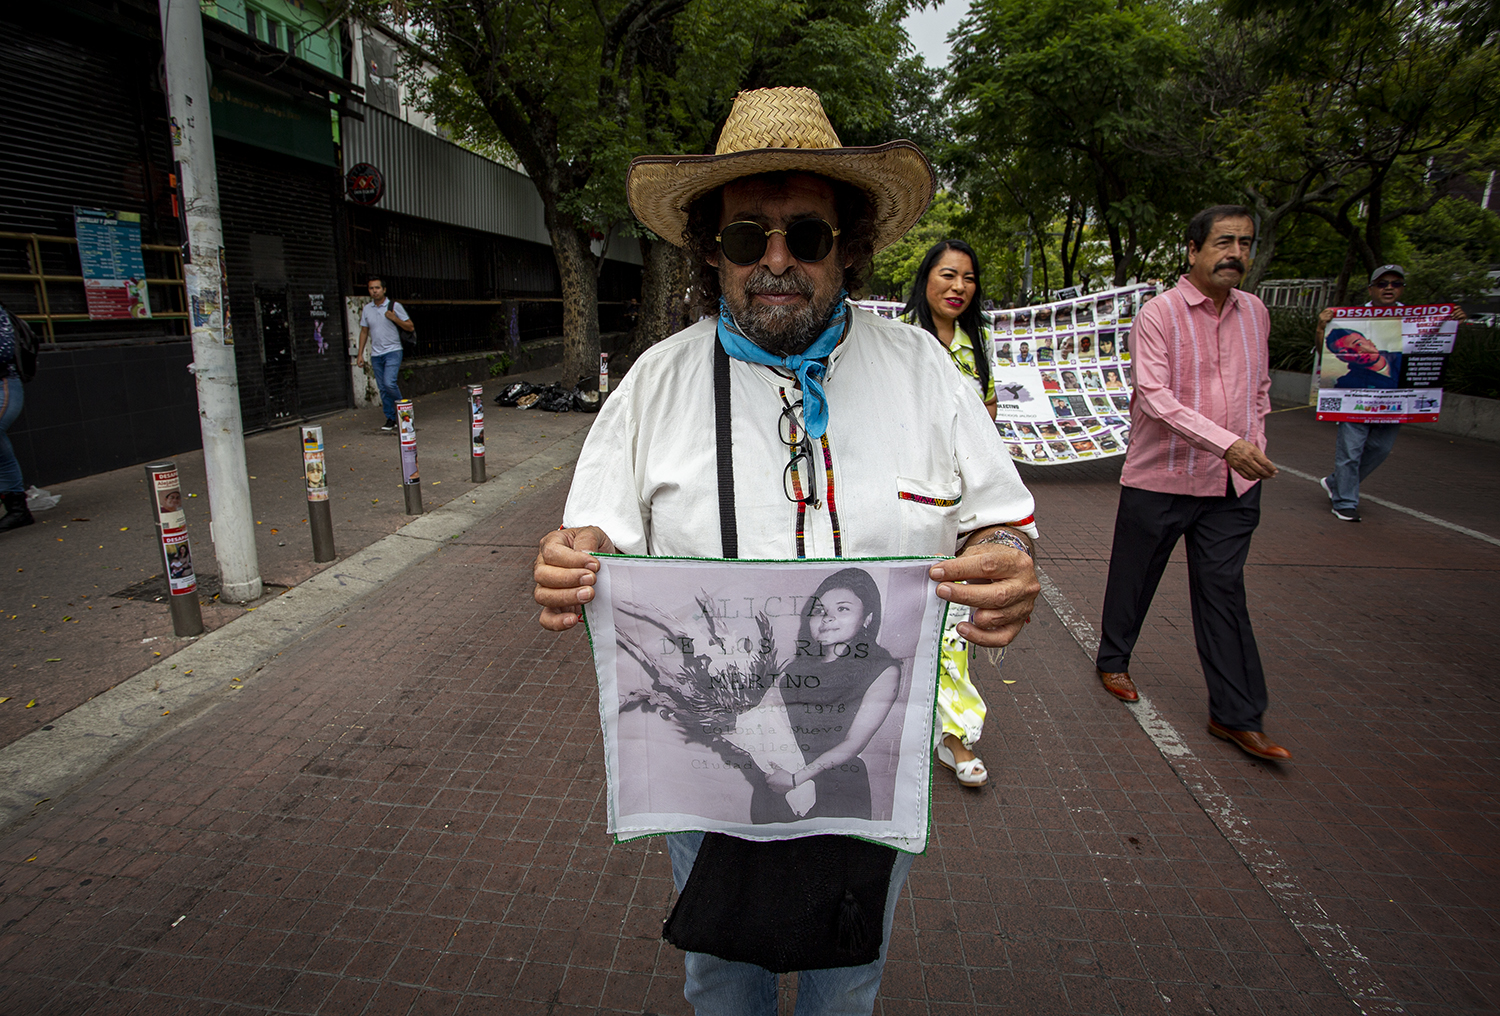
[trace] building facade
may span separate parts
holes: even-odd
[[[537,195],[524,174],[454,145],[417,108],[396,73],[402,38],[377,27],[337,19],[317,0],[220,0],[202,5],[225,250],[226,288],[245,431],[276,427],[363,403],[373,388],[353,360],[357,335],[348,318],[370,275],[381,274],[417,320],[418,358],[502,352],[532,338],[560,332],[560,290]],[[28,483],[41,486],[201,447],[182,279],[182,229],[160,67],[162,57],[157,0],[53,0],[0,7],[0,303],[30,322],[43,340],[37,376],[26,388],[26,408],[9,432]],[[97,273],[99,221],[118,248],[141,260],[119,292],[132,294],[128,313],[99,312]],[[638,251],[622,242],[600,273],[605,321],[639,290]],[[380,167],[385,189],[378,197],[351,187],[351,171],[361,163]]]

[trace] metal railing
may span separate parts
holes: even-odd
[[[24,320],[41,324],[42,342],[58,343],[56,324],[68,322],[88,322],[94,319],[88,313],[54,312],[53,287],[76,285],[81,289],[84,281],[82,274],[48,272],[43,256],[43,244],[77,248],[78,240],[73,237],[0,231],[0,241],[20,241],[30,272],[0,272],[0,282],[32,283],[36,312],[16,314]],[[182,334],[187,335],[186,321],[188,317],[181,251],[177,246],[142,243],[141,251],[168,255],[165,259],[170,276],[145,278],[149,293],[158,286],[175,295],[164,302],[177,309],[152,310],[151,321],[183,321]],[[83,301],[75,299],[60,303],[78,305]]]
[[[1256,293],[1268,308],[1282,308],[1308,310],[1321,310],[1332,302],[1336,286],[1336,279],[1277,279],[1261,281],[1256,289]]]

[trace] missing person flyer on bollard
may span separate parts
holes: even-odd
[[[1458,324],[1454,304],[1336,308],[1319,349],[1317,420],[1375,423],[1431,422],[1439,420],[1442,402],[1442,383],[1447,357],[1452,352]]]
[[[321,427],[302,427],[302,436],[305,482],[308,502],[326,501],[329,499],[324,446]]]
[[[469,406],[471,430],[471,457],[477,457],[485,456],[483,389],[480,385],[471,385],[468,389]]]
[[[403,483],[408,485],[418,483],[420,479],[418,470],[413,407],[411,401],[401,401],[396,404],[400,444],[400,452]]]
[[[829,833],[854,835],[908,851],[925,850],[928,826],[932,735],[944,604],[927,572],[936,558],[771,562],[601,556],[594,597],[584,609],[598,676],[608,778],[609,830],[621,839],[688,830],[722,831],[746,839],[774,840]]]
[[[196,591],[196,578],[193,566],[177,469],[150,471],[169,588],[172,595],[185,595]]]

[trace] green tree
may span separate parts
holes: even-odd
[[[996,194],[1040,230],[1061,217],[1072,257],[1064,255],[1065,275],[1069,275],[1081,244],[1078,225],[1087,218],[1108,240],[1114,284],[1122,284],[1138,269],[1144,254],[1156,244],[1164,219],[1191,205],[1204,188],[1207,172],[1181,163],[1179,153],[1160,146],[1162,112],[1174,108],[1169,91],[1195,70],[1196,55],[1183,26],[1167,5],[1128,0],[977,0],[957,32],[947,95],[954,108],[955,143],[949,159],[968,193]]]
[[[1253,32],[1252,61],[1265,77],[1264,88],[1244,111],[1224,117],[1228,148],[1262,217],[1261,261],[1248,281],[1252,287],[1274,258],[1279,219],[1292,214],[1317,216],[1342,237],[1347,248],[1339,284],[1341,300],[1351,278],[1388,261],[1387,237],[1399,221],[1429,211],[1448,191],[1448,185],[1476,164],[1476,152],[1500,120],[1500,54],[1491,35],[1474,44],[1490,14],[1471,4],[1424,0],[1314,0],[1309,4],[1273,0],[1261,6],[1230,0],[1227,6]]]
[[[740,88],[803,84],[818,90],[845,143],[854,145],[898,127],[931,130],[933,106],[921,89],[932,73],[903,55],[909,46],[900,22],[909,5],[905,0],[869,3],[858,0],[735,0],[559,0],[542,6],[506,0],[408,0],[402,10],[439,72],[427,85],[427,107],[472,146],[508,150],[529,174],[541,197],[563,289],[565,376],[591,375],[598,354],[597,274],[602,262],[593,245],[632,236],[643,245],[643,304],[631,350],[639,350],[681,324],[687,263],[673,246],[637,227],[624,200],[624,172],[633,154],[711,151],[715,132]]]
[[[628,220],[620,184],[630,153],[636,150],[641,133],[636,76],[643,53],[663,26],[684,10],[692,0],[566,0],[540,5],[507,0],[406,0],[397,11],[413,29],[439,73],[428,83],[429,103],[442,121],[481,141],[490,138],[508,148],[530,177],[540,197],[563,291],[564,375],[570,379],[591,376],[596,369],[599,346],[597,275],[602,262],[594,243],[609,243],[620,224]]]
[[[907,234],[890,247],[876,255],[870,290],[891,300],[905,301],[923,257],[932,245],[943,239],[963,238],[957,224],[966,211],[950,192],[940,191],[925,214]]]

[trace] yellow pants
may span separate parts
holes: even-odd
[[[952,733],[971,749],[980,740],[987,708],[982,696],[969,677],[969,644],[955,631],[958,624],[969,619],[969,608],[950,604],[943,633],[937,701],[937,714],[939,722],[935,731],[935,744],[946,734]]]

